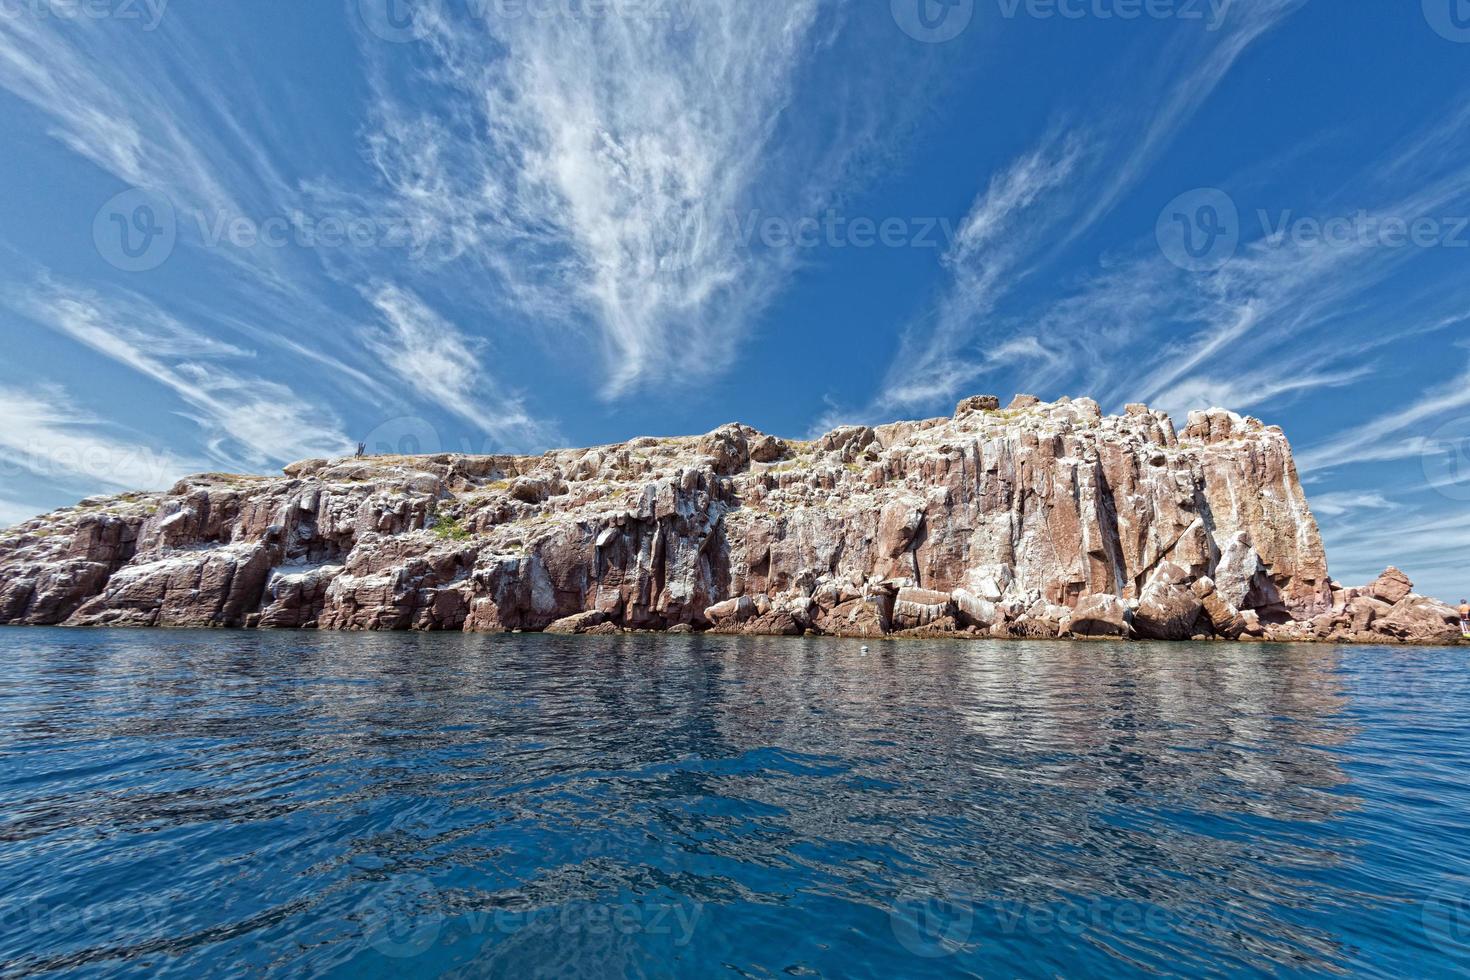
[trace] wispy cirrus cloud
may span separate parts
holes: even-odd
[[[367,36],[365,48],[379,63],[370,156],[395,208],[406,217],[429,262],[481,270],[479,290],[487,272],[497,297],[517,313],[591,332],[600,342],[607,396],[621,395],[643,385],[710,376],[732,363],[739,339],[796,261],[791,250],[749,248],[731,217],[751,211],[787,215],[812,214],[833,191],[876,128],[857,111],[843,111],[819,134],[784,119],[806,66],[840,29],[847,4],[792,0],[780,3],[695,3],[682,7],[680,18],[641,17],[467,18],[447,3],[421,5],[418,71],[395,77],[388,56],[401,50]]]
[[[1364,511],[1384,511],[1397,509],[1400,505],[1390,500],[1381,493],[1370,492],[1340,491],[1329,493],[1312,495],[1310,501],[1314,513],[1324,516],[1337,517]]]
[[[945,262],[953,277],[934,306],[933,314],[908,329],[878,394],[868,407],[856,413],[828,413],[826,424],[855,417],[874,419],[937,406],[965,392],[977,379],[1002,367],[1029,367],[1043,376],[1059,375],[1077,366],[1077,360],[1042,329],[1007,336],[1006,327],[995,319],[1001,303],[1112,210],[1125,192],[1138,182],[1250,45],[1302,4],[1304,0],[1262,0],[1234,10],[1226,28],[1200,37],[1197,32],[1181,32],[1161,62],[1155,99],[1118,99],[1088,116],[1101,121],[1055,130],[994,178],[973,205]],[[1139,302],[1135,289],[1113,290],[1109,300],[1121,306]],[[1117,82],[1137,94],[1136,78]]]
[[[1449,424],[1458,439],[1470,440],[1470,368],[1446,382],[1426,390],[1420,398],[1408,404],[1395,404],[1391,410],[1367,421],[1356,421],[1338,436],[1299,453],[1300,464],[1305,471],[1325,470],[1354,463],[1377,462],[1420,457],[1445,452],[1444,442],[1427,434]]]
[[[47,511],[47,507],[0,498],[0,527],[7,527],[24,522]]]
[[[524,446],[544,440],[549,433],[545,425],[528,414],[519,398],[499,390],[482,364],[484,343],[468,336],[412,292],[391,284],[378,284],[364,292],[381,317],[383,329],[367,331],[366,341],[388,368],[412,386],[417,393],[432,400],[503,445]]]
[[[210,457],[224,464],[256,467],[308,457],[341,454],[352,447],[333,412],[298,395],[287,385],[238,370],[235,363],[252,358],[251,352],[196,331],[139,296],[124,295],[107,296],[45,280],[37,286],[11,293],[8,305],[37,324],[64,335],[171,391],[185,405],[184,412],[202,428]]]
[[[30,389],[0,386],[0,446],[4,451],[0,472],[32,474],[64,485],[103,486],[118,489],[157,489],[166,488],[182,476],[205,468],[199,462],[128,439],[103,418],[75,406],[66,391],[53,385]]]
[[[38,319],[164,385],[182,397],[210,440],[208,451],[221,461],[255,466],[309,450],[341,451],[344,445],[335,412],[307,404],[264,368],[244,375],[228,367],[269,351],[289,362],[309,361],[326,368],[343,401],[370,401],[373,407],[430,404],[480,425],[487,418],[452,392],[448,404],[435,404],[444,386],[404,386],[404,364],[424,364],[426,352],[381,355],[380,327],[363,325],[356,285],[402,267],[413,245],[385,234],[386,211],[373,194],[322,194],[323,179],[294,176],[286,164],[300,148],[284,145],[254,86],[220,75],[219,38],[200,37],[180,10],[146,33],[125,22],[38,16],[0,17],[0,87],[25,102],[48,122],[50,136],[120,181],[158,191],[175,209],[179,248],[218,271],[218,286],[208,299],[113,293],[105,300],[55,289],[34,291],[26,303]],[[287,233],[292,245],[240,244],[224,234],[237,221],[256,229],[296,216],[309,223],[365,221],[378,233],[367,246],[302,247],[300,234]],[[519,406],[505,406],[500,413],[521,436],[537,427]],[[19,297],[31,288],[16,281],[36,274],[13,276],[11,292]],[[189,350],[181,344],[216,344],[214,350]]]

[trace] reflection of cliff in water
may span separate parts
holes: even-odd
[[[465,907],[546,907],[614,892],[661,890],[713,905],[737,902],[816,917],[821,903],[844,902],[886,911],[907,890],[939,891],[979,909],[976,930],[995,932],[983,909],[1055,910],[1085,898],[1095,909],[1128,903],[1161,913],[1177,933],[1277,962],[1334,960],[1332,944],[1307,924],[1282,922],[1280,911],[1340,900],[1318,876],[1354,856],[1357,842],[1332,833],[1331,822],[1357,806],[1332,751],[1352,737],[1332,649],[1152,645],[875,643],[866,655],[858,643],[713,637],[653,638],[263,636],[232,643],[154,636],[109,640],[147,653],[91,651],[62,669],[70,682],[55,702],[12,714],[18,737],[44,739],[52,729],[118,740],[123,749],[158,753],[157,778],[100,792],[87,814],[40,794],[17,809],[6,836],[13,843],[84,822],[101,838],[144,832],[157,822],[343,821],[346,857],[399,855],[424,876],[461,879]],[[1111,930],[1105,917],[1088,925],[1085,937],[1146,958],[1156,934]],[[360,820],[386,799],[415,801],[388,823]],[[301,875],[344,875],[341,866],[309,866]]]
[[[736,757],[781,751],[721,780],[716,790],[769,807],[770,848],[752,854],[746,836],[728,857],[831,872],[834,855],[848,854],[847,876],[824,887],[857,902],[908,888],[935,889],[987,907],[1056,908],[1084,895],[1093,904],[1135,903],[1163,914],[1183,930],[1244,931],[1242,941],[1272,959],[1331,957],[1330,945],[1307,929],[1286,929],[1268,910],[1307,904],[1314,887],[1302,869],[1329,869],[1353,855],[1353,840],[1291,832],[1291,822],[1327,823],[1359,805],[1336,790],[1348,782],[1331,751],[1355,734],[1342,718],[1336,654],[1328,649],[1242,648],[1220,658],[1218,648],[1048,644],[973,646],[879,644],[865,658],[857,646],[735,644],[720,660],[724,677],[719,727]],[[822,852],[784,851],[780,840],[826,839]],[[1267,831],[1276,838],[1267,854],[1256,842]]]

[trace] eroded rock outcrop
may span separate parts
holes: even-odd
[[[1452,612],[1414,594],[1407,578],[1393,570],[1366,590],[1336,587],[1281,430],[1223,411],[1194,413],[1181,433],[1166,414],[1138,405],[1108,417],[1088,398],[1050,403],[1020,395],[1004,410],[992,395],[962,401],[953,417],[836,430],[812,442],[789,441],[731,424],[701,437],[657,439],[529,457],[449,455],[301,461],[274,479],[213,474],[185,479],[168,492],[93,499],[0,533],[0,622],[30,624],[421,630],[604,632],[631,629],[845,635],[1095,636],[1174,639],[1202,637],[1446,642],[1459,636]]]

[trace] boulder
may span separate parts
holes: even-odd
[[[902,588],[897,592],[892,615],[892,627],[898,631],[928,626],[932,623],[953,613],[954,607],[952,597],[947,593],[934,592],[916,588]]]
[[[997,411],[1000,407],[1000,399],[993,395],[981,395],[968,398],[960,402],[956,409],[954,417],[957,419],[975,412]]]
[[[881,604],[873,599],[855,599],[841,604],[819,620],[819,628],[826,634],[842,637],[872,638],[884,636],[891,631],[890,621]]]
[[[1413,592],[1413,582],[1401,571],[1395,567],[1389,567],[1367,590],[1368,595],[1392,606],[1402,601]]]
[[[1349,615],[1352,628],[1355,633],[1363,633],[1369,631],[1378,620],[1387,616],[1393,610],[1393,604],[1368,595],[1361,595],[1349,599],[1345,607],[1345,612]]]
[[[740,596],[715,604],[703,610],[704,619],[717,628],[723,628],[744,623],[758,616],[758,610],[753,599],[748,596]]]
[[[1190,587],[1173,584],[1165,580],[1159,580],[1147,588],[1141,596],[1133,618],[1134,629],[1140,638],[1155,640],[1189,640],[1195,635],[1195,625],[1204,607]]]
[[[1421,596],[1411,594],[1406,596],[1385,615],[1373,624],[1373,629],[1381,635],[1406,643],[1429,645],[1453,645],[1461,642],[1462,634],[1457,610],[1443,603]]]
[[[605,613],[594,610],[563,618],[554,622],[544,630],[547,634],[569,635],[584,634],[607,623],[607,617]]]
[[[959,623],[967,627],[986,629],[1003,620],[1004,616],[995,602],[976,595],[965,589],[956,589],[951,596],[957,609]]]
[[[1126,601],[1116,596],[1100,594],[1084,598],[1072,612],[1065,625],[1066,631],[1078,637],[1129,637],[1132,632],[1130,611]]]
[[[1204,614],[1215,634],[1230,640],[1238,639],[1247,632],[1247,624],[1240,611],[1219,594],[1214,582],[1208,578],[1200,578],[1193,584],[1192,590],[1201,603]]]
[[[753,461],[761,463],[772,463],[785,457],[788,453],[788,446],[781,440],[771,435],[763,435],[750,444],[750,457]]]

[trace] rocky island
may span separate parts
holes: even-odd
[[[388,456],[298,461],[279,478],[212,474],[188,477],[166,492],[97,497],[7,530],[0,537],[0,624],[596,633],[636,630],[800,635],[1028,638],[1085,637],[1455,644],[1462,639],[1455,610],[1423,596],[1394,568],[1363,589],[1332,581],[1320,536],[1282,430],[1223,410],[1192,413],[1181,433],[1166,413],[1131,404],[1121,416],[1106,416],[1090,398],[1046,403],[1021,395],[1003,409],[995,396],[962,401],[953,417],[837,429],[812,442],[785,440],[733,423],[701,437],[655,439],[534,456]]]

